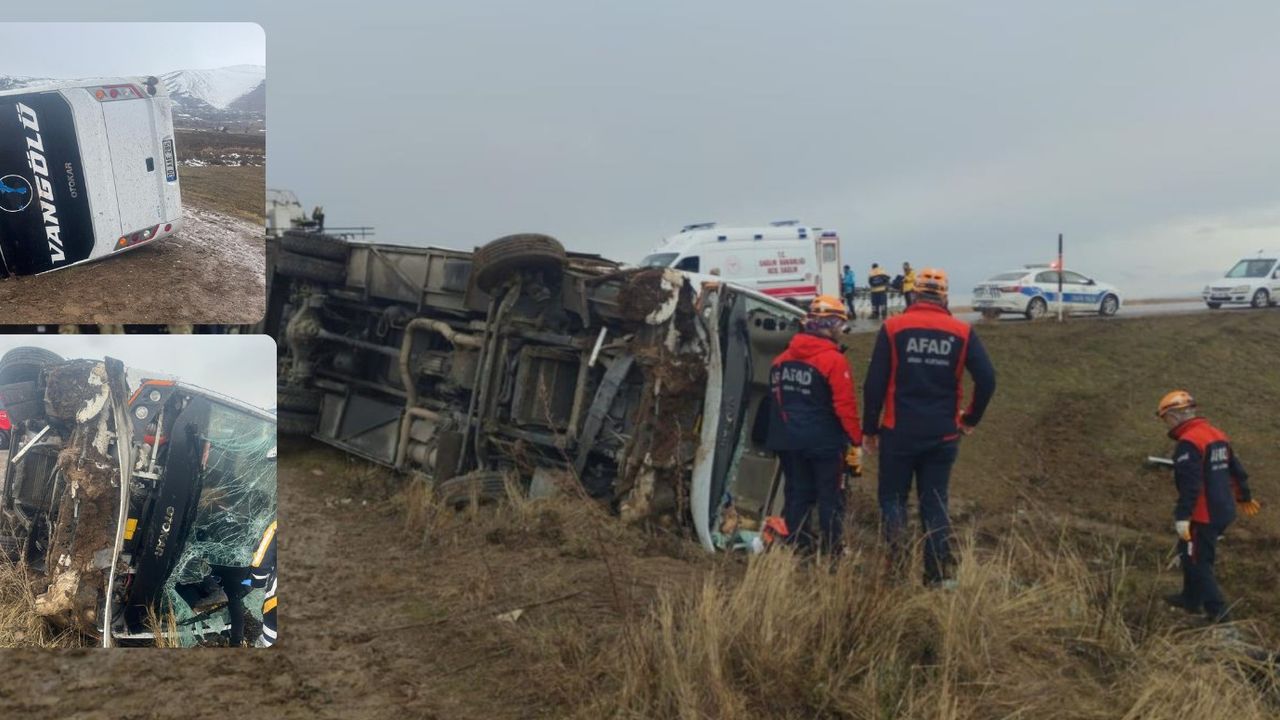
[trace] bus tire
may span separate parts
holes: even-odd
[[[319,413],[323,392],[315,389],[297,386],[282,385],[277,388],[277,407],[281,410],[291,411],[299,413],[312,414]]]
[[[346,264],[326,259],[317,258],[281,250],[277,255],[275,263],[276,272],[283,276],[329,284],[340,284],[345,281],[346,271]]]
[[[41,369],[48,365],[63,362],[63,358],[55,353],[41,348],[26,346],[21,346],[8,351],[0,359],[0,385],[36,380]]]
[[[547,235],[529,233],[506,236],[492,241],[476,250],[472,259],[472,274],[478,287],[487,293],[496,288],[519,270],[542,270],[546,282],[553,283],[562,275],[566,257],[565,251],[560,242]]]
[[[343,238],[322,233],[316,233],[293,230],[287,230],[279,238],[279,247],[283,250],[299,255],[330,260],[346,261],[348,252],[348,242]]]
[[[276,418],[277,424],[277,431],[280,435],[291,436],[311,436],[318,426],[318,414],[278,409]]]
[[[477,470],[438,483],[435,487],[435,493],[444,505],[456,511],[461,511],[474,504],[481,506],[494,505],[507,500],[507,488],[508,476],[505,472]]]

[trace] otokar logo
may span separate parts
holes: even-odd
[[[918,338],[912,337],[907,340],[906,351],[911,354],[925,354],[939,356],[948,356],[952,353],[953,343],[953,339],[942,339]]]
[[[33,197],[32,187],[25,177],[10,174],[0,178],[0,210],[11,213],[21,212],[28,207]]]
[[[20,102],[16,105],[19,120],[29,134],[26,139],[28,164],[32,171],[35,182],[35,189],[41,201],[41,210],[44,221],[46,237],[52,261],[57,262],[65,260],[65,254],[60,234],[60,227],[42,139],[37,112]],[[27,184],[28,203],[30,203],[31,185]],[[11,193],[3,193],[7,198]]]

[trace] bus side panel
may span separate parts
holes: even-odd
[[[85,174],[71,108],[61,95],[53,92],[0,96],[0,187],[0,252],[9,273],[23,275],[46,271],[85,259],[91,254],[94,244],[88,182]]]

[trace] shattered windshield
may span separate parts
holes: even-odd
[[[248,567],[263,532],[276,514],[276,466],[273,452],[276,442],[274,423],[215,402],[211,408],[208,427],[203,436],[201,487],[195,518],[182,552],[166,585],[166,592],[179,622],[195,614],[176,590],[176,586],[206,582],[217,566]],[[256,614],[261,602],[249,601],[245,605]]]

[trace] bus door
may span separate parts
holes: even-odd
[[[101,103],[114,174],[118,201],[121,234],[129,234],[152,227],[164,221],[163,197],[166,178],[166,159],[160,147],[152,102],[145,99],[128,99]]]

